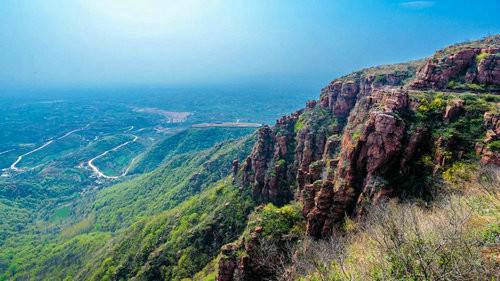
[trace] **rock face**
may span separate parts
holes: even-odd
[[[244,280],[275,280],[276,274],[275,268],[282,262],[284,252],[275,247],[271,247],[266,243],[270,242],[262,235],[263,227],[257,227],[251,230],[247,238],[233,243],[227,244],[222,248],[218,266],[218,274],[217,281]],[[297,237],[287,237],[274,242],[278,244],[282,243],[286,244],[297,239]]]
[[[221,257],[219,260],[217,281],[229,281],[233,280],[234,274],[238,266],[238,262],[233,256],[238,249],[238,245],[232,244],[227,244],[222,247],[221,252]]]
[[[476,152],[481,158],[481,162],[484,164],[494,164],[500,166],[500,151],[496,148],[492,148],[492,143],[500,141],[500,113],[485,112],[484,117],[484,124],[487,129],[486,135],[483,141],[476,144]]]
[[[377,204],[389,197],[426,193],[421,186],[430,175],[435,174],[474,150],[474,141],[485,133],[479,123],[475,131],[463,127],[462,120],[479,120],[483,109],[472,107],[474,103],[462,98],[459,93],[446,93],[449,82],[461,78],[464,82],[487,84],[493,87],[500,87],[498,52],[500,48],[500,35],[482,41],[453,47],[440,52],[431,59],[419,62],[368,69],[336,79],[322,89],[319,101],[308,101],[304,109],[279,119],[274,127],[265,126],[259,130],[258,139],[251,154],[241,166],[240,181],[242,187],[251,189],[254,199],[260,203],[272,202],[277,205],[282,205],[294,200],[302,202],[307,234],[316,238],[328,237],[336,231],[346,217],[356,217],[363,214],[370,205]],[[500,139],[500,115],[495,111],[484,114],[484,127],[487,131],[483,141],[476,145],[476,152],[484,163],[500,165],[499,154],[491,144]],[[238,261],[238,270],[248,276],[240,280],[250,280],[255,262],[250,255],[244,260]],[[219,270],[223,280],[227,272],[234,271],[234,262],[221,259]],[[445,93],[436,96],[434,89],[445,89]],[[251,246],[246,252],[251,253]]]
[[[445,88],[449,81],[463,72],[473,65],[474,59],[481,50],[476,48],[467,48],[458,52],[438,58],[429,59],[426,63],[417,73],[417,78],[412,85],[416,88],[431,88],[440,89]]]
[[[500,58],[499,56],[500,48],[488,48],[486,49],[482,49],[481,52],[485,56],[480,57],[479,61],[477,65],[477,72],[475,73],[472,72],[470,77],[468,77],[468,81],[474,81],[476,80],[481,83],[488,84],[493,84],[497,85],[500,84]]]
[[[333,81],[321,91],[320,101],[308,101],[305,109],[281,118],[274,127],[263,127],[259,133],[259,139],[243,170],[243,185],[251,187],[255,198],[263,202],[283,204],[294,198],[303,203],[303,214],[307,221],[307,234],[316,237],[323,237],[332,233],[336,225],[347,216],[361,214],[366,207],[387,197],[405,193],[402,187],[408,179],[419,173],[420,169],[415,166],[424,153],[433,156],[436,167],[445,167],[452,159],[461,159],[463,147],[456,146],[459,141],[452,137],[443,136],[432,138],[430,133],[432,125],[417,123],[407,116],[416,115],[420,105],[414,97],[424,89],[446,88],[450,80],[461,77],[469,81],[498,85],[498,54],[500,37],[489,38],[488,47],[483,44],[460,46],[442,51],[419,66],[410,64],[394,66],[390,72],[382,68],[370,69],[352,74]],[[485,116],[485,126],[489,129],[485,141],[477,145],[477,153],[482,155],[484,163],[497,163],[498,153],[489,150],[488,144],[498,139],[498,116],[490,113]],[[432,116],[445,124],[455,121],[466,113],[464,99],[454,98],[448,101],[440,116]]]
[[[452,104],[451,104],[447,106],[443,115],[443,117],[445,121],[449,121],[456,118],[456,117],[460,115],[464,108],[464,101],[459,99],[457,99],[452,101]]]
[[[293,115],[284,117],[280,119],[274,128],[265,126],[260,129],[257,143],[254,147],[251,154],[247,159],[243,166],[243,174],[242,179],[243,185],[251,187],[254,198],[261,202],[271,202],[280,205],[292,199],[293,195],[290,189],[287,185],[291,177],[290,171],[294,170],[291,162],[286,160],[292,157],[293,150],[288,148],[295,142],[292,134],[287,132],[293,131],[293,126],[299,114],[299,112]]]
[[[464,46],[461,48],[454,46],[437,53],[434,57],[427,60],[426,62],[417,72],[415,81],[412,82],[411,87],[415,89],[445,89],[450,81],[470,83],[476,83],[486,85],[494,85],[498,86],[500,83],[500,47],[499,47],[500,36],[497,35],[469,46]]]

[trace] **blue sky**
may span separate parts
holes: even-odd
[[[186,85],[254,83],[284,83],[288,81],[319,87],[339,75],[345,74],[363,67],[409,60],[431,55],[433,51],[452,43],[473,39],[500,32],[500,1],[360,1],[250,0],[246,1],[196,0],[72,0],[2,0],[0,4],[0,85],[4,87],[48,87],[118,85]]]

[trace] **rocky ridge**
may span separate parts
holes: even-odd
[[[234,173],[243,188],[250,188],[255,201],[262,203],[270,202],[280,206],[294,200],[301,203],[307,234],[318,239],[332,235],[346,217],[356,217],[365,212],[366,208],[389,197],[419,196],[424,197],[429,195],[428,175],[435,175],[455,162],[479,157],[483,163],[500,165],[500,152],[493,144],[500,139],[500,120],[498,91],[500,87],[500,35],[482,40],[453,46],[438,52],[430,59],[403,64],[366,69],[334,80],[321,90],[320,100],[309,101],[304,109],[279,119],[274,127],[264,126],[258,131],[258,139],[250,155]],[[221,258],[219,262],[219,280],[233,280],[235,270],[244,273],[252,259],[251,250],[242,260]],[[259,231],[253,233],[256,238],[239,246],[247,248],[256,243]],[[235,251],[238,246],[226,246],[226,252]]]

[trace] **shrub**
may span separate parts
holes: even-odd
[[[302,115],[300,115],[294,126],[294,130],[296,134],[297,133],[301,131],[305,126],[304,121]]]
[[[488,144],[488,148],[493,151],[497,151],[496,152],[500,151],[500,140],[496,140],[494,141],[493,141]]]
[[[488,56],[488,53],[484,52],[482,52],[475,57],[476,63],[477,64],[478,64]]]
[[[259,226],[262,227],[262,233],[264,236],[278,238],[291,232],[300,233],[303,226],[303,219],[300,206],[297,204],[289,204],[279,208],[271,203],[266,205],[260,210],[253,214],[249,223],[249,228],[253,229]]]
[[[452,167],[451,167],[443,173],[443,179],[447,182],[455,185],[461,183],[472,180],[472,174],[477,168],[474,164],[462,162],[457,162],[455,163],[454,163]]]

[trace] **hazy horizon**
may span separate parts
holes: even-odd
[[[178,87],[213,85],[263,85],[276,88],[282,85],[315,91],[335,77],[366,67],[423,58],[430,55],[436,50],[461,41],[477,39],[500,32],[500,23],[497,18],[500,5],[499,1],[482,1],[478,4],[467,1],[336,1],[303,2],[299,1],[161,1],[157,0],[137,1],[19,1],[7,0],[0,3],[0,39],[1,53],[0,82],[3,89],[32,89],[140,86],[167,86]]]

